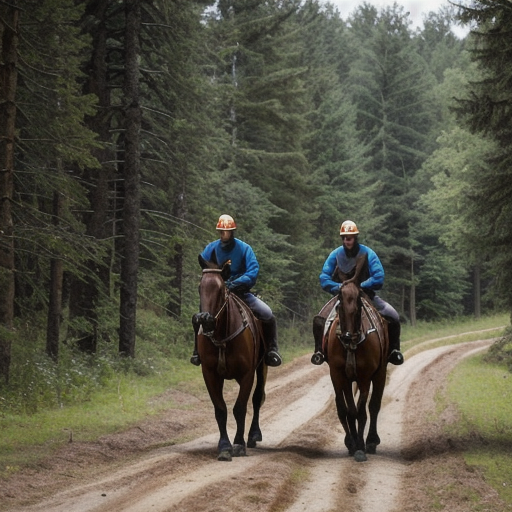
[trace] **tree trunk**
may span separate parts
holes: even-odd
[[[62,313],[63,266],[62,259],[56,258],[52,258],[50,265],[50,290],[47,323],[46,354],[55,361],[58,361],[59,349],[60,328]],[[53,198],[53,223],[56,227],[59,223],[62,212],[63,198],[61,192],[55,191]],[[58,165],[59,171],[61,166]]]
[[[183,244],[177,242],[174,246],[174,255],[170,263],[174,269],[175,274],[171,284],[172,289],[174,292],[168,305],[168,311],[173,315],[177,317],[181,316],[182,307],[183,267],[183,259],[184,255]],[[173,217],[176,219],[184,219],[186,210],[185,207],[185,194],[183,190],[175,199],[173,209]]]
[[[119,352],[124,355],[134,357],[135,353],[135,338],[137,295],[137,280],[139,249],[140,208],[140,146],[141,110],[139,100],[139,71],[138,60],[140,51],[139,44],[141,17],[141,9],[140,0],[125,0],[126,25],[125,30],[125,76],[123,92],[124,96],[124,148],[125,152],[124,165],[124,197],[123,220],[124,247],[121,264],[120,317],[119,346]]]
[[[474,275],[473,273],[474,285],[474,315],[477,319],[481,317],[481,270],[480,265],[476,264],[474,268]]]
[[[411,273],[410,280],[411,278],[410,297],[410,305],[409,309],[410,323],[413,328],[416,324],[416,289],[415,285],[416,283],[414,271],[414,256],[411,256]]]
[[[13,194],[14,155],[16,108],[15,100],[17,83],[17,66],[18,24],[19,12],[17,8],[17,0],[13,0],[8,4],[0,5],[0,119],[0,273],[0,378],[5,384],[9,384],[9,379],[11,356],[11,331],[13,326],[14,308],[14,252],[13,223],[11,205]]]
[[[88,94],[93,93],[98,97],[98,110],[96,115],[87,119],[88,126],[99,135],[99,140],[105,143],[105,148],[94,148],[93,154],[102,165],[101,169],[85,169],[84,182],[88,184],[89,190],[90,212],[83,215],[87,234],[99,240],[114,239],[112,213],[115,206],[111,204],[114,193],[110,188],[114,182],[116,154],[112,149],[111,132],[112,111],[111,106],[111,88],[108,83],[107,18],[108,2],[90,3],[86,17],[92,16],[96,19],[95,29],[92,35],[92,56],[89,64],[90,70],[84,92]],[[113,251],[112,247],[103,267],[93,260],[86,262],[89,271],[83,280],[74,279],[70,286],[69,319],[83,318],[89,327],[71,330],[68,335],[74,339],[81,350],[88,353],[95,353],[97,348],[98,314],[96,309],[101,293],[101,285],[108,294],[110,287],[110,262]]]

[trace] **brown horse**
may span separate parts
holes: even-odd
[[[230,273],[229,262],[221,268],[199,256],[199,262],[203,270],[199,287],[200,301],[200,313],[194,315],[193,322],[200,326],[198,336],[198,352],[200,357],[204,381],[213,404],[220,435],[218,446],[218,460],[231,461],[233,456],[246,456],[246,443],[244,438],[247,407],[256,374],[256,385],[252,396],[253,418],[248,434],[247,447],[255,447],[257,442],[263,440],[259,424],[259,413],[265,399],[265,388],[267,368],[263,361],[264,348],[262,332],[260,324],[246,304],[224,285]],[[239,386],[239,392],[233,410],[236,423],[236,432],[232,446],[227,431],[227,407],[223,395],[224,380],[236,380]]]
[[[368,298],[359,288],[361,271],[366,265],[367,256],[365,255],[357,260],[354,276],[349,279],[344,275],[340,275],[342,286],[340,292],[336,316],[329,329],[327,345],[327,360],[329,365],[331,378],[335,392],[335,398],[338,416],[345,432],[345,444],[350,454],[358,461],[367,460],[366,453],[375,453],[380,440],[377,431],[377,420],[381,405],[386,379],[388,340],[386,323],[375,309]],[[364,435],[367,420],[367,402],[370,416],[370,424],[365,444]],[[358,390],[359,395],[356,406],[355,396]]]

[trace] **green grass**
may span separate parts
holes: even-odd
[[[57,367],[44,356],[41,342],[38,352],[20,345],[16,347],[16,359],[13,382],[10,390],[0,389],[0,454],[0,478],[35,463],[72,438],[76,441],[89,441],[110,433],[127,429],[138,422],[175,405],[166,400],[154,400],[169,389],[184,389],[191,394],[204,395],[204,383],[200,369],[189,363],[193,336],[189,325],[177,334],[169,331],[169,321],[146,313],[140,316],[137,357],[134,361],[118,359],[113,346],[106,347],[111,353],[103,353],[92,359],[62,348],[61,361]],[[311,350],[307,337],[300,334],[299,328],[293,327],[281,331],[281,352],[286,362]]]
[[[169,406],[169,402],[153,400],[170,388],[185,389],[190,393],[204,393],[204,385],[200,371],[187,362],[193,346],[190,326],[169,325],[169,320],[143,313],[139,317],[137,359],[133,362],[119,361],[113,354],[115,347],[110,347],[111,353],[89,360],[79,360],[75,354],[63,352],[62,357],[67,369],[59,374],[43,356],[41,348],[34,356],[32,339],[25,335],[27,347],[17,346],[16,376],[20,381],[11,394],[0,394],[0,477],[8,475],[27,465],[33,464],[62,444],[68,442],[72,434],[74,440],[92,440],[109,433],[125,429]],[[491,330],[473,335],[478,339],[484,336],[495,336],[502,332],[501,326],[509,322],[507,315],[497,315],[478,320],[462,319],[441,324],[419,324],[416,328],[403,327],[403,348],[408,351],[433,347],[421,343],[432,338],[454,337],[434,342],[441,344],[467,341],[469,335],[459,335],[471,331]],[[279,329],[280,347],[285,363],[314,350],[310,323]],[[25,406],[20,407],[24,393],[28,395]]]
[[[456,404],[461,416],[461,421],[449,427],[451,435],[464,439],[477,439],[479,442],[469,442],[464,453],[466,463],[482,471],[486,480],[498,493],[505,502],[512,504],[512,375],[504,365],[486,363],[482,354],[465,360],[457,366],[450,376],[447,392],[447,399]]]
[[[433,324],[425,322],[419,322],[414,328],[405,324],[402,328],[402,350],[411,356],[423,350],[445,345],[498,337],[502,336],[506,328],[510,323],[510,315],[506,314],[497,314],[478,319],[470,318],[462,318]]]
[[[0,446],[0,476],[4,476],[20,466],[33,464],[59,446],[70,441],[90,441],[107,434],[127,428],[139,421],[161,412],[163,408],[176,405],[165,401],[153,400],[169,388],[178,388],[187,384],[187,392],[201,391],[204,386],[200,372],[194,372],[185,361],[174,361],[172,369],[147,376],[143,376],[132,373],[120,373],[102,388],[91,394],[90,399],[71,405],[42,409],[32,414],[20,414],[5,412],[0,416],[1,441]]]

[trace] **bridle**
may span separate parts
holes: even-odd
[[[347,351],[354,352],[359,344],[363,342],[365,338],[361,333],[361,328],[362,324],[361,319],[361,307],[362,309],[361,293],[358,289],[357,302],[357,307],[356,320],[353,324],[359,328],[352,332],[348,330],[342,331],[342,323],[339,308],[342,308],[343,322],[345,328],[346,326],[346,312],[344,308],[344,301],[343,292],[341,289],[340,294],[338,308],[338,312],[339,320],[337,328],[337,336],[343,346]]]
[[[245,311],[240,302],[240,299],[230,292],[228,288],[224,285],[224,299],[220,308],[214,316],[212,316],[212,321],[209,322],[212,326],[211,330],[205,331],[204,328],[202,334],[210,339],[215,346],[225,346],[227,342],[231,340],[237,336],[248,326],[248,322]],[[237,306],[242,318],[241,325],[234,332],[219,340],[215,336],[215,331],[218,320],[225,311],[227,317],[229,317],[229,309],[230,299],[231,297]],[[208,269],[203,269],[203,274],[208,273],[213,273],[220,274],[222,269]]]

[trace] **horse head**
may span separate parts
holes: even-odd
[[[365,253],[357,258],[355,266],[350,276],[340,272],[339,275],[342,285],[339,294],[339,302],[338,311],[340,331],[342,336],[342,341],[348,346],[355,346],[358,342],[361,336],[361,311],[362,305],[360,285],[362,278],[362,271],[365,267],[367,260],[367,254]]]
[[[203,270],[199,287],[200,303],[200,313],[195,314],[193,318],[193,322],[202,326],[204,335],[213,336],[217,322],[218,317],[224,308],[227,300],[227,289],[225,285],[225,280],[230,276],[230,261],[226,262],[221,268],[215,262],[207,261],[200,254],[198,258],[200,266]]]

